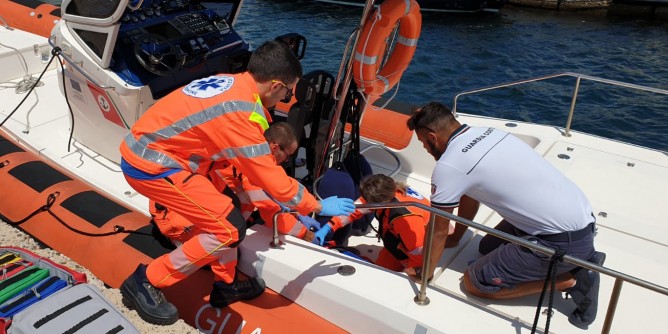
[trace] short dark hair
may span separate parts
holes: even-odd
[[[420,108],[415,108],[407,123],[408,128],[413,131],[421,128],[426,129],[432,132],[444,130],[450,122],[455,120],[454,116],[449,107],[439,102],[431,102]]]
[[[274,142],[278,144],[282,147],[287,147],[293,143],[298,141],[297,140],[293,127],[289,123],[285,122],[278,122],[271,125],[264,133],[265,138],[269,143]]]
[[[266,82],[272,80],[279,80],[286,84],[293,82],[298,78],[302,76],[302,68],[299,60],[284,42],[277,41],[267,41],[258,47],[251,56],[248,63],[247,70],[257,82]]]

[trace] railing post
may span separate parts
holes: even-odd
[[[431,251],[435,226],[436,215],[440,216],[499,238],[539,252],[551,256],[555,253],[554,249],[538,244],[534,244],[524,239],[466,219],[444,211],[416,202],[394,202],[392,203],[377,203],[357,204],[356,209],[372,209],[370,210],[414,206],[430,212],[430,221],[428,225],[424,242],[423,258],[420,290],[414,298],[414,302],[419,305],[428,305],[430,301],[426,294],[428,282],[428,277],[430,273]],[[668,288],[630,276],[566,254],[563,261],[616,278],[607,313],[602,333],[609,333],[617,306],[623,282],[625,281],[655,292],[668,296]],[[278,237],[277,218],[279,214],[299,214],[295,211],[276,212],[273,217],[274,224],[272,241],[270,245],[274,248],[280,247],[283,243]]]
[[[282,246],[283,242],[279,240],[278,229],[277,218],[279,214],[283,214],[285,212],[279,211],[273,215],[273,231],[272,240],[269,245],[273,248],[278,248]]]
[[[500,88],[509,87],[527,83],[541,81],[554,78],[566,76],[576,78],[576,84],[572,99],[567,124],[563,136],[570,137],[570,131],[573,116],[581,79],[617,86],[635,89],[642,91],[655,93],[664,95],[668,95],[668,90],[627,83],[571,72],[566,72],[539,77],[523,80],[511,82],[495,85],[473,90],[465,91],[457,94],[454,98],[452,111],[455,116],[457,115],[457,107],[459,97],[466,95],[494,90]]]
[[[604,323],[603,328],[601,334],[608,334],[610,331],[620,295],[623,282],[623,279],[617,278],[614,285]]]
[[[576,78],[576,82],[574,91],[572,97],[570,108],[566,125],[565,130],[563,135],[567,137],[571,137],[570,130],[573,116],[575,107],[581,79],[580,75]]]
[[[435,220],[436,214],[431,213],[427,231],[425,243],[424,243],[422,271],[421,276],[421,282],[420,289],[418,295],[414,299],[415,303],[419,305],[428,305],[430,301],[426,294],[426,290],[428,283],[428,276],[430,272],[431,250],[433,241],[433,237],[435,226]]]

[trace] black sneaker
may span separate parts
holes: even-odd
[[[598,295],[600,280],[600,275],[598,272],[582,268],[574,272],[576,283],[573,287],[565,290],[572,298],[576,305],[576,309],[571,314],[568,319],[570,323],[579,328],[583,329],[587,329],[590,324],[595,320],[597,313]],[[586,261],[599,265],[603,265],[607,254],[600,252],[595,252],[593,256]]]
[[[135,309],[141,318],[150,323],[158,325],[170,325],[174,323],[178,320],[178,312],[175,306],[167,301],[161,291],[150,284],[146,276],[146,265],[140,263],[135,272],[126,279],[122,284],[120,290],[123,297],[124,304],[131,309]]]
[[[214,307],[221,308],[240,300],[247,300],[255,298],[262,294],[265,288],[265,282],[260,278],[249,278],[248,280],[236,281],[230,285],[223,282],[214,282],[213,288],[210,297],[210,304]]]

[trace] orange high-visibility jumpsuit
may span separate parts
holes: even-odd
[[[234,167],[228,168],[214,168],[210,174],[212,180],[215,184],[221,180],[229,187],[233,189],[240,201],[241,205],[240,209],[243,217],[247,220],[256,208],[266,227],[273,228],[273,219],[274,215],[281,210],[280,206],[261,188],[255,185],[246,177],[242,174],[238,173]],[[279,233],[291,235],[302,239],[306,234],[307,230],[305,226],[299,222],[297,218],[292,214],[281,214],[277,216],[278,231]]]
[[[243,217],[247,222],[252,213],[257,209],[266,227],[273,228],[273,217],[275,213],[281,210],[280,206],[274,201],[261,189],[255,186],[244,176],[236,173],[236,167],[223,168],[227,165],[215,164],[209,175],[210,179],[218,191],[222,192],[226,189],[232,189],[240,202],[240,210]],[[180,215],[158,203],[150,201],[149,210],[155,224],[160,229],[161,233],[177,244],[181,244],[199,232],[194,224]],[[292,214],[282,214],[277,217],[279,233],[291,235],[303,239],[307,230]],[[229,266],[236,266],[236,256],[229,259]]]
[[[429,212],[419,208],[410,206],[403,208],[379,209],[375,210],[365,209],[358,209],[348,217],[342,216],[333,217],[330,222],[333,231],[346,225],[360,218],[369,213],[374,212],[376,218],[380,224],[379,230],[384,246],[380,252],[375,264],[394,271],[402,271],[408,267],[421,267],[425,230],[429,222]],[[429,206],[429,200],[409,188],[407,194],[403,194],[399,191],[396,192],[394,200],[401,201],[416,201]],[[361,197],[355,202],[363,204],[367,201]]]
[[[167,177],[145,178],[132,177],[124,168],[126,180],[139,193],[179,214],[192,223],[201,233],[188,239],[177,249],[152,261],[147,267],[147,276],[151,284],[159,288],[171,285],[183,279],[205,264],[210,264],[216,280],[232,283],[235,269],[222,264],[245,235],[245,222],[238,209],[234,208],[229,197],[220,193],[206,175],[214,162],[226,161],[283,204],[304,214],[311,212],[317,207],[317,201],[301,184],[286,175],[284,170],[277,164],[262,133],[268,128],[268,113],[260,102],[257,85],[249,73],[232,75],[219,75],[197,80],[159,100],[135,123],[120,147],[123,160],[134,169],[150,176],[171,173]]]

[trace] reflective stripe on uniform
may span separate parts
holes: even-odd
[[[301,201],[304,195],[305,188],[304,187],[301,183],[298,183],[298,190],[297,192],[290,201],[286,202],[281,202],[279,203],[285,206],[292,207],[293,207],[298,205]]]
[[[193,265],[189,258],[185,254],[182,247],[180,247],[169,253],[169,260],[174,269],[181,273],[185,275],[189,275],[199,269],[197,266]],[[158,282],[157,285],[159,285],[163,282]]]
[[[303,225],[300,223],[295,222],[291,229],[287,234],[297,237],[299,237],[300,233],[302,230]]]
[[[250,190],[246,191],[247,194],[249,198],[252,202],[264,201],[265,200],[270,200],[270,197],[261,189],[253,189],[255,190]]]
[[[189,159],[188,165],[190,169],[192,172],[196,172],[198,169],[200,165],[200,163],[203,159],[203,158],[197,155],[191,155]]]
[[[254,144],[246,146],[226,148],[212,156],[210,160],[216,161],[222,158],[231,159],[239,157],[250,158],[271,154],[270,148],[267,142],[259,144]]]
[[[148,135],[141,136],[139,140],[135,139],[132,133],[128,133],[125,137],[125,143],[133,153],[144,159],[158,164],[166,168],[181,168],[183,167],[175,160],[165,154],[148,148],[148,145],[157,140],[150,140]]]
[[[196,113],[190,115],[180,120],[153,133],[144,134],[137,139],[130,132],[125,138],[125,143],[132,152],[143,159],[156,163],[166,168],[183,168],[180,164],[170,157],[165,154],[149,148],[149,144],[171,138],[225,114],[236,112],[254,112],[258,104],[244,101],[227,101],[222,103],[208,108]]]
[[[408,252],[411,255],[421,255],[423,252],[423,247],[421,246],[419,247],[418,247],[413,250]]]
[[[231,262],[236,261],[237,261],[237,249],[235,248],[225,248],[221,250],[223,251],[219,251],[219,258],[218,263],[223,266]]]

